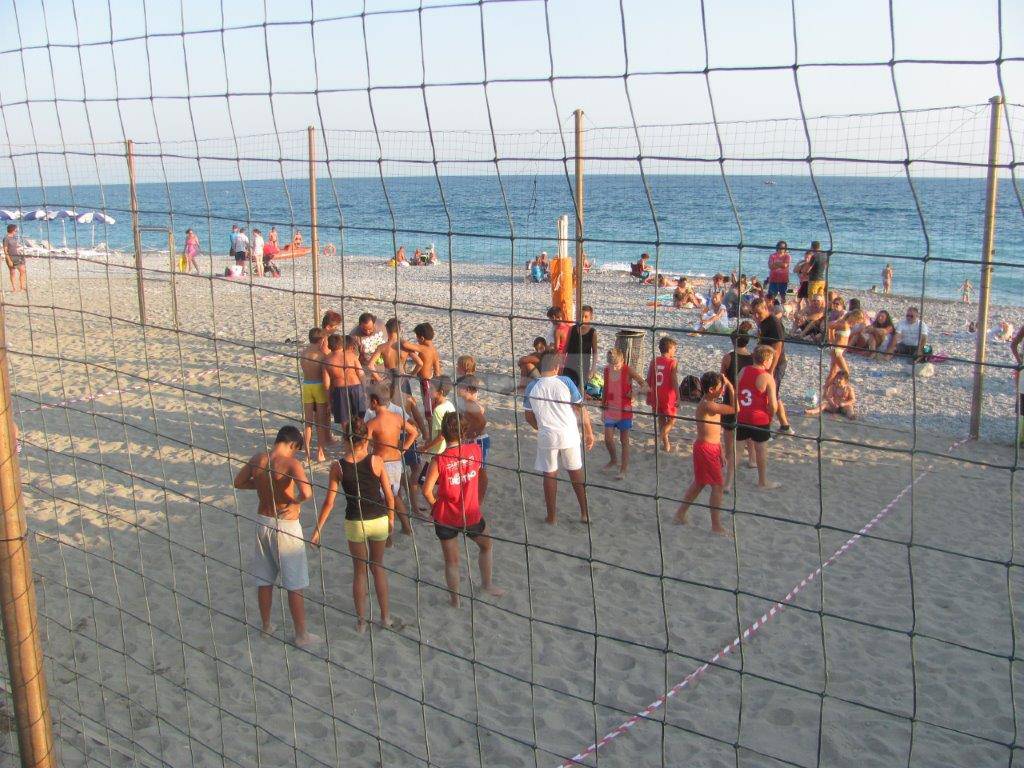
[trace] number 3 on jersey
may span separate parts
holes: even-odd
[[[741,406],[746,407],[751,407],[753,400],[753,395],[751,389],[745,388],[740,391],[740,395],[739,399]]]

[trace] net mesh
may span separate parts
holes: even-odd
[[[117,223],[83,224],[69,217],[19,221],[29,253],[29,292],[3,294],[10,385],[59,765],[925,765],[1021,763],[1019,396],[1009,349],[989,348],[982,441],[966,443],[977,307],[955,303],[965,279],[978,289],[991,105],[919,108],[912,73],[949,78],[950,101],[961,100],[960,72],[984,70],[981,86],[1004,97],[993,299],[1001,316],[1022,325],[1024,206],[1019,177],[1024,115],[1013,88],[1023,60],[1011,33],[1020,11],[1000,2],[964,34],[981,40],[981,57],[953,44],[940,55],[917,39],[903,3],[862,10],[874,41],[860,50],[821,31],[845,22],[794,2],[730,21],[774,33],[778,44],[746,51],[721,37],[730,17],[702,3],[651,11],[635,3],[588,3],[587,57],[572,17],[583,5],[529,1],[344,7],[181,3],[170,10],[11,0],[0,46],[5,210],[103,211]],[[586,108],[586,252],[595,265],[582,281],[604,354],[619,329],[638,329],[641,374],[664,334],[678,339],[681,374],[718,370],[729,337],[692,333],[696,317],[621,272],[645,250],[654,273],[761,275],[779,237],[830,251],[829,283],[873,310],[919,305],[933,332],[935,376],[912,376],[896,361],[853,361],[860,420],[797,415],[830,373],[830,343],[790,341],[785,399],[798,434],[771,441],[771,472],[785,487],[762,494],[744,469],[723,506],[731,540],[706,533],[707,496],[692,505],[690,527],[672,522],[691,475],[688,444],[698,428],[692,405],[681,406],[670,453],[661,449],[649,407],[637,404],[631,472],[623,482],[601,473],[600,403],[587,403],[600,444],[583,458],[592,524],[580,527],[568,483],[558,482],[560,523],[549,527],[516,365],[545,330],[550,291],[527,280],[526,260],[556,247],[555,219],[573,213],[574,107]],[[252,494],[231,488],[234,474],[287,423],[301,424],[299,345],[315,316],[310,260],[280,261],[281,278],[224,280],[230,224],[310,234],[307,123],[314,126],[319,229],[319,299],[351,328],[362,312],[432,325],[447,374],[461,355],[476,356],[492,444],[485,511],[502,598],[481,591],[474,544],[461,539],[464,607],[449,609],[441,550],[425,517],[385,554],[395,626],[355,633],[350,560],[338,508],[309,557],[308,624],[324,641],[308,651],[293,644],[282,592],[275,597],[273,634],[261,633],[250,558],[258,524]],[[0,755],[16,758],[8,669],[0,666]],[[133,139],[143,253],[135,262],[124,140]],[[327,485],[327,463],[306,463],[314,494],[302,513],[307,539]],[[436,250],[440,264],[419,270],[384,267],[397,248]],[[200,275],[177,270],[186,227],[200,236]],[[896,297],[867,291],[892,263]],[[762,88],[782,101],[754,120]],[[865,91],[889,106],[861,110]]]

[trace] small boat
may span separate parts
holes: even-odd
[[[767,179],[769,180],[764,180],[763,183],[764,184],[768,186],[775,186],[776,182],[773,180]]]
[[[273,257],[276,260],[287,260],[309,255],[311,251],[310,247],[299,246],[289,243],[280,249]]]

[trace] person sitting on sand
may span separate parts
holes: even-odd
[[[715,292],[711,297],[711,305],[702,311],[695,335],[707,333],[716,334],[727,334],[731,332],[727,310],[723,304],[723,295]]]
[[[840,414],[851,420],[856,419],[856,394],[847,372],[840,369],[825,385],[821,401],[818,406],[806,409],[805,414],[814,415],[821,413]]]
[[[328,395],[329,378],[323,364],[325,353],[323,348],[326,335],[320,327],[310,329],[308,336],[309,344],[300,351],[300,367],[303,377],[301,388],[301,397],[305,423],[303,444],[307,457],[318,462],[326,460],[324,448],[333,442],[329,429],[330,415]],[[318,450],[314,460],[311,452],[312,434],[315,425]]]
[[[994,336],[994,340],[1000,342],[1010,342],[1014,336],[1014,329],[1013,324],[1006,320],[1003,320],[999,322],[997,330]]]
[[[630,433],[633,423],[632,386],[634,382],[642,388],[646,387],[644,380],[635,373],[625,362],[623,352],[617,348],[611,348],[607,355],[608,364],[604,371],[604,385],[602,393],[602,414],[604,429],[604,442],[609,455],[609,461],[601,471],[617,471],[616,479],[620,481],[625,479],[628,473],[630,449]],[[617,430],[621,447],[621,465],[616,455],[615,434]]]
[[[296,230],[293,235],[291,245],[293,250],[297,250],[301,248],[303,244],[303,239],[301,231]]]
[[[544,277],[544,271],[538,259],[532,259],[527,262],[528,279],[534,283],[539,283],[543,281]]]
[[[550,266],[548,258],[548,253],[545,251],[541,251],[538,257],[537,262],[538,266],[541,268],[543,277],[547,278],[549,275]]]
[[[538,336],[532,341],[533,353],[520,357],[517,363],[520,370],[520,380],[519,384],[520,388],[525,388],[528,379],[540,377],[538,367],[542,356],[548,348],[548,342],[544,337]]]
[[[929,327],[921,320],[919,311],[917,307],[911,305],[906,312],[905,319],[899,321],[896,325],[886,352],[890,354],[894,354],[906,362],[924,362],[924,358],[928,352],[927,347],[927,340],[929,333]]]
[[[864,327],[861,332],[861,338],[868,352],[868,358],[874,359],[889,346],[890,341],[895,329],[889,312],[882,308],[876,314],[872,322]]]
[[[294,456],[303,446],[303,434],[291,424],[279,429],[271,451],[254,454],[234,478],[233,487],[240,490],[256,490],[258,499],[255,547],[249,570],[257,586],[258,603],[263,633],[273,633],[271,614],[274,587],[279,578],[288,595],[288,604],[294,627],[294,642],[298,647],[307,648],[319,642],[319,638],[307,631],[303,591],[309,584],[308,569],[304,536],[300,520],[301,504],[312,497],[312,488],[301,462]]]
[[[394,528],[395,504],[391,486],[382,458],[370,452],[367,425],[361,418],[355,417],[345,427],[345,455],[331,464],[328,485],[311,542],[315,546],[319,546],[323,529],[332,511],[340,488],[346,498],[345,533],[353,566],[353,599],[357,618],[356,631],[361,634],[367,629],[368,587],[367,569],[372,574],[380,612],[381,626],[391,627],[387,573],[383,565],[384,552]]]
[[[770,438],[770,425],[778,409],[775,381],[770,371],[775,355],[770,346],[760,345],[753,351],[753,363],[742,370],[736,390],[739,404],[737,415],[736,442],[751,441],[758,472],[758,489],[771,490],[779,487],[777,483],[769,483],[767,470],[768,460],[767,442]]]
[[[689,507],[706,486],[711,486],[710,504],[711,531],[716,534],[728,536],[729,532],[721,524],[721,511],[724,486],[721,441],[722,433],[721,416],[737,414],[737,406],[730,404],[733,399],[732,386],[728,379],[718,372],[711,371],[703,374],[701,378],[702,398],[697,406],[695,416],[697,431],[696,439],[693,445],[692,458],[694,474],[692,482],[685,492],[675,517],[677,523],[686,524]],[[726,402],[718,403],[718,398],[724,398]]]
[[[824,297],[819,294],[812,297],[806,302],[802,311],[798,311],[794,328],[791,339],[816,343],[821,343],[824,337],[826,322]]]
[[[491,538],[486,534],[486,522],[481,513],[478,490],[479,470],[482,460],[480,447],[465,438],[465,424],[456,413],[448,413],[440,426],[447,448],[431,462],[423,486],[423,493],[431,507],[436,536],[440,541],[445,564],[445,578],[451,606],[460,607],[460,571],[458,534],[462,533],[476,544],[479,549],[478,564],[482,590],[493,597],[501,597],[506,591],[494,585],[492,578],[493,555]]]
[[[640,278],[643,284],[647,284],[648,279],[651,275],[651,271],[648,260],[649,260],[649,256],[646,252],[641,254],[639,261],[631,266],[636,277]]]
[[[558,354],[548,350],[540,357],[540,377],[530,382],[525,392],[523,406],[527,423],[537,431],[537,450],[534,469],[544,474],[543,488],[547,513],[545,522],[552,525],[556,523],[557,491],[557,474],[560,465],[567,470],[579,505],[581,522],[589,523],[589,515],[584,477],[579,423],[583,429],[583,447],[589,452],[594,444],[594,437],[587,409],[582,407],[583,397],[574,383],[569,378],[558,375],[561,360]]]
[[[688,307],[692,307],[700,309],[704,306],[704,301],[700,299],[689,284],[687,276],[682,276],[678,279],[676,287],[673,293],[672,306],[677,309],[682,309]]]

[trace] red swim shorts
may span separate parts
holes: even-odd
[[[724,485],[722,466],[722,453],[720,444],[701,441],[696,441],[693,446],[693,462],[695,483],[702,485]]]

